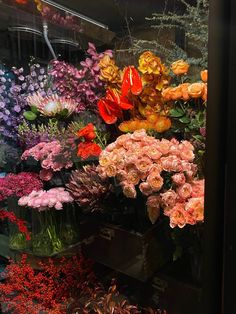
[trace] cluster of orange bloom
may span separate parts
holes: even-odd
[[[160,133],[168,130],[171,126],[171,121],[169,117],[169,112],[173,107],[175,101],[181,100],[186,102],[192,99],[201,99],[205,103],[207,99],[207,70],[201,71],[201,81],[193,83],[183,83],[177,86],[170,86],[171,77],[170,72],[182,80],[187,74],[189,70],[189,64],[183,60],[179,60],[171,64],[171,69],[168,68],[162,63],[160,58],[156,56],[150,51],[146,51],[140,56],[138,69],[140,74],[137,75],[138,71],[132,67],[137,72],[134,76],[130,75],[131,85],[140,84],[141,81],[142,87],[139,93],[132,93],[132,89],[125,95],[132,108],[128,109],[130,114],[130,120],[121,122],[119,129],[123,132],[131,132],[139,129],[154,130]],[[99,65],[100,69],[100,78],[107,83],[107,88],[115,90],[117,94],[123,97],[122,92],[122,87],[124,84],[124,78],[128,69],[120,70],[113,59],[108,56],[104,56]],[[118,118],[122,118],[121,114]]]

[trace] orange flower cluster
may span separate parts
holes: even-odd
[[[168,73],[168,71],[164,64],[162,64],[161,59],[153,54],[152,52],[148,51],[146,51],[140,56],[139,61],[139,66],[138,68],[141,73],[146,74],[151,74],[160,76],[161,75],[167,75]]]
[[[162,96],[165,101],[173,101],[182,100],[187,101],[191,99],[195,99],[200,98],[204,101],[208,100],[207,99],[207,84],[202,82],[197,82],[192,84],[188,83],[185,83],[181,84],[176,87],[169,87],[163,90],[162,92]]]
[[[156,56],[150,51],[146,51],[140,56],[138,69],[142,75],[132,66],[125,68],[122,75],[112,59],[108,55],[104,56],[99,65],[101,70],[101,79],[112,84],[116,94],[121,96],[110,99],[110,97],[102,98],[98,104],[99,112],[104,121],[109,124],[116,123],[118,119],[123,119],[123,115],[121,110],[127,110],[130,116],[130,120],[122,122],[118,128],[123,132],[131,132],[139,129],[152,130],[159,132],[163,132],[167,130],[171,127],[171,120],[168,118],[169,112],[173,105],[173,101],[181,100],[188,101],[191,99],[201,99],[205,102],[207,99],[207,70],[201,71],[201,77],[202,81],[191,84],[189,83],[183,83],[174,87],[170,86],[170,82],[171,76],[169,75],[170,69],[177,76],[186,75],[189,70],[189,64],[183,60],[178,60],[172,63],[169,70],[162,62],[160,58]],[[129,103],[133,105],[124,108],[119,105],[123,102],[122,97],[126,99],[125,103]],[[106,93],[109,94],[109,88]]]
[[[157,114],[151,114],[147,116],[147,119],[137,120],[139,119],[133,120],[125,121],[120,124],[119,127],[120,130],[125,133],[129,132],[133,132],[137,130],[143,129],[148,130],[154,130],[157,132],[161,133],[166,131],[171,127],[171,123],[170,119],[164,116],[161,116]]]
[[[79,130],[77,134],[79,138],[83,138],[84,140],[84,142],[79,143],[78,147],[77,156],[78,156],[85,160],[92,156],[99,156],[102,150],[100,146],[92,141],[96,138],[95,128],[93,124],[91,123],[89,123],[89,124],[80,130]]]
[[[188,63],[183,60],[178,60],[174,62],[173,62],[171,66],[171,68],[174,74],[176,75],[180,75],[187,74],[188,71],[190,66],[189,65]]]
[[[14,1],[18,4],[23,4],[24,5],[28,3],[28,0],[16,0]]]
[[[105,54],[103,58],[101,59],[99,63],[100,73],[100,79],[108,83],[117,84],[121,82],[121,72],[117,66],[116,66],[115,62],[109,55]]]

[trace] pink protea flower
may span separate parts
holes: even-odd
[[[39,93],[35,93],[34,95],[28,96],[27,101],[30,106],[34,106],[45,116],[52,117],[59,113],[64,112],[67,110],[67,116],[71,115],[74,111],[75,112],[78,106],[78,103],[72,99],[64,98],[66,97],[61,97],[56,94],[54,94],[51,96],[44,97]]]

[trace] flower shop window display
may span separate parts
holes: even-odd
[[[168,217],[176,247],[174,259],[178,258],[183,244],[181,235],[185,234],[188,238],[193,238],[193,247],[198,242],[201,235],[201,227],[204,219],[204,166],[206,108],[207,92],[207,70],[202,70],[198,75],[198,80],[190,74],[190,65],[183,60],[177,60],[167,67],[160,59],[150,51],[146,51],[139,57],[137,70],[134,66],[128,66],[120,70],[113,59],[105,55],[99,64],[101,69],[101,78],[106,84],[106,94],[98,103],[99,114],[107,125],[118,125],[119,130],[128,135],[117,134],[117,139],[112,143],[101,153],[99,161],[100,174],[105,178],[114,178],[120,185],[125,196],[131,199],[140,199],[140,194],[147,198],[146,204],[148,217],[153,224],[160,217]]]

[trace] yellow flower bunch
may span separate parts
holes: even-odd
[[[119,69],[116,65],[114,60],[109,57],[111,56],[105,55],[104,56],[100,61],[99,63],[100,71],[100,79],[109,83],[115,84],[120,83],[121,79],[121,73]]]
[[[146,51],[140,56],[139,61],[139,66],[138,68],[141,73],[146,74],[162,75],[165,74],[165,76],[168,72],[164,64],[162,64],[161,59],[153,54],[152,52],[148,51]]]

